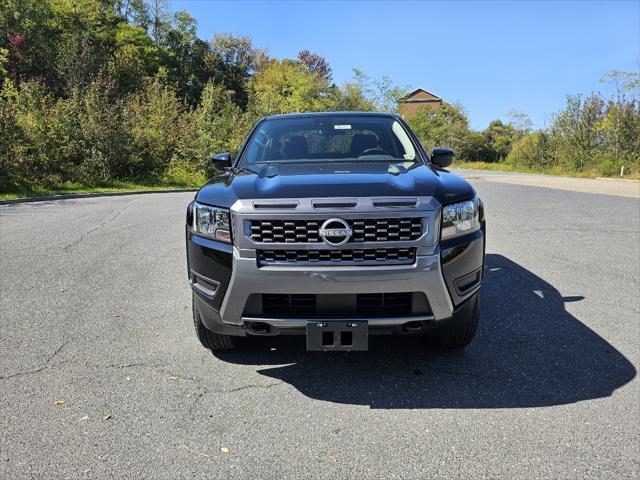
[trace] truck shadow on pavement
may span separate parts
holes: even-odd
[[[465,351],[449,353],[429,349],[424,339],[417,337],[370,337],[370,351],[357,353],[328,353],[306,352],[304,337],[265,337],[245,340],[241,351],[215,354],[220,360],[232,363],[259,366],[258,373],[288,383],[310,398],[346,404],[367,405],[375,409],[458,408],[517,408],[559,405],[609,396],[636,376],[636,369],[618,350],[565,310],[565,302],[580,301],[583,297],[562,297],[552,285],[501,255],[491,254],[487,256],[484,284],[481,294],[481,321],[477,337]]]

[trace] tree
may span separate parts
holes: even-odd
[[[512,108],[506,112],[506,116],[508,119],[508,123],[515,131],[519,135],[523,135],[529,133],[533,127],[533,123],[529,116],[524,112],[518,109]]]
[[[140,178],[160,178],[171,162],[184,162],[188,160],[184,154],[187,150],[183,147],[185,142],[192,143],[196,141],[191,115],[172,88],[162,84],[158,79],[148,80],[144,90],[131,97],[127,103],[128,116],[126,120],[126,124],[132,140],[132,150],[135,154],[130,165],[130,176]]]
[[[5,82],[5,80],[9,82],[8,59],[8,50],[4,48],[0,48],[0,88],[1,90]]]
[[[637,99],[640,94],[640,72],[629,72],[612,70],[601,78],[600,83],[608,83],[613,85],[619,98],[621,94],[628,94]]]
[[[237,37],[230,34],[216,34],[210,44],[210,51],[206,57],[205,62],[213,80],[218,83],[223,85],[233,93],[233,100],[242,110],[246,109],[248,101],[248,91],[249,81],[256,70],[260,59],[264,54],[254,47],[249,37]]]
[[[141,27],[121,22],[116,28],[115,37],[115,49],[107,65],[108,75],[117,82],[117,87],[120,93],[134,92],[144,88],[146,78],[155,76],[162,65],[166,64],[168,55],[166,51],[155,43]]]
[[[627,162],[634,164],[640,163],[640,123],[638,112],[640,104],[640,73],[634,72],[610,71],[600,82],[612,84],[615,89],[614,96],[607,104],[599,129],[603,136],[606,144],[613,156],[613,164],[622,165]]]
[[[163,44],[168,51],[170,59],[167,63],[171,72],[170,77],[176,86],[179,94],[186,97],[193,106],[199,101],[202,90],[210,75],[206,67],[205,60],[209,50],[208,44],[197,37],[196,28],[196,20],[191,15],[184,11],[179,11],[174,14],[172,27],[167,30]]]
[[[582,170],[592,161],[601,140],[597,127],[604,117],[604,102],[597,94],[593,94],[584,100],[580,95],[567,96],[566,108],[555,115],[551,129],[556,140],[559,156],[564,159],[569,169]]]
[[[151,33],[154,40],[162,45],[166,38],[167,33],[170,28],[170,17],[168,12],[169,0],[147,0],[148,9],[151,28]]]
[[[239,151],[245,133],[250,127],[254,120],[248,113],[243,113],[239,107],[232,100],[233,92],[226,90],[224,86],[210,82],[204,88],[200,106],[196,112],[196,126],[199,140],[200,156],[203,162],[207,161],[206,166],[210,166],[208,160],[212,153],[228,151],[234,154]]]
[[[458,145],[461,134],[465,135],[468,130],[468,120],[461,107],[453,104],[443,103],[439,108],[433,109],[426,107],[421,108],[414,114],[408,117],[407,121],[413,130],[427,149],[431,149],[437,147],[446,147],[453,148]]]
[[[303,50],[299,52],[297,57],[298,61],[306,71],[307,73],[316,75],[329,81],[332,75],[332,70],[325,58],[315,53],[312,53],[308,50]]]
[[[506,161],[512,165],[541,170],[551,167],[555,165],[555,160],[551,146],[549,136],[543,130],[529,135],[525,135],[521,137],[514,143]]]
[[[150,6],[146,0],[118,0],[116,4],[116,9],[120,15],[122,15],[127,22],[141,28],[147,33],[148,33],[152,23]]]
[[[322,111],[330,108],[329,84],[327,80],[315,74],[309,74],[298,62],[289,60],[271,60],[268,64],[259,70],[252,80],[252,96],[250,108],[257,116],[297,112],[314,111]]]
[[[518,136],[514,128],[510,124],[505,124],[500,120],[493,120],[483,132],[488,149],[493,153],[487,160],[501,162],[506,158],[511,148],[511,146]]]
[[[394,85],[390,77],[384,76],[380,79],[374,79],[365,74],[362,70],[355,68],[353,70],[355,84],[359,85],[360,90],[366,99],[373,104],[375,110],[394,113],[398,113],[398,101],[409,93],[409,87],[401,87]]]
[[[468,120],[461,106],[447,103],[443,103],[440,107],[434,109],[424,106],[406,119],[409,124],[419,138],[425,149],[430,150],[436,147],[444,147],[453,149],[457,157],[466,161],[475,161],[482,160],[485,155],[485,140],[482,134],[469,130]]]
[[[33,0],[3,0],[0,16],[0,47],[8,50],[7,68],[10,76],[18,82],[38,77],[42,77],[49,86],[55,86],[57,82],[55,74],[55,63],[57,55],[57,44],[60,33],[60,28],[49,1]],[[21,12],[17,16],[14,12]]]
[[[366,97],[359,84],[351,82],[352,83],[346,83],[341,87],[332,86],[329,93],[330,103],[333,107],[332,110],[341,111],[375,111],[375,103]]]

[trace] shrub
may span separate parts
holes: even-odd
[[[193,161],[193,152],[184,146],[195,142],[191,112],[177,97],[173,89],[161,83],[157,78],[149,81],[143,91],[132,96],[127,103],[127,115],[126,122],[131,138],[132,151],[136,153],[131,159],[129,167],[129,178],[159,178],[165,173],[171,161],[179,163]]]
[[[548,135],[543,132],[537,132],[530,135],[524,135],[513,144],[512,148],[507,157],[506,162],[511,165],[540,170],[554,166],[555,162],[549,140]]]

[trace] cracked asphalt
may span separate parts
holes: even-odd
[[[190,294],[186,276],[183,231],[184,208],[193,194],[175,193],[53,201],[0,206],[0,478],[444,478],[638,478],[640,394],[636,372],[640,356],[640,205],[636,199],[493,182],[490,177],[472,179],[488,210],[487,267],[481,302],[482,317],[478,337],[464,353],[448,354],[430,350],[417,338],[373,338],[369,352],[354,354],[306,353],[303,338],[246,341],[240,352],[213,355],[199,346],[193,331]]]

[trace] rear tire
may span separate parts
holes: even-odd
[[[473,300],[474,304],[471,314],[461,319],[457,326],[453,327],[441,332],[437,338],[436,345],[440,348],[450,350],[454,350],[463,348],[470,344],[476,334],[480,316],[479,305],[479,294],[476,294],[475,300]]]
[[[206,328],[201,320],[199,312],[195,302],[195,297],[192,301],[193,319],[197,338],[204,347],[212,351],[218,351],[231,350],[235,348],[233,336],[217,334]]]

